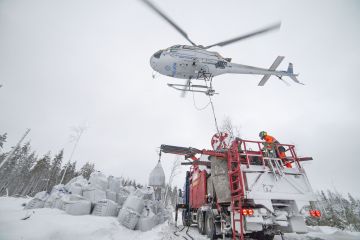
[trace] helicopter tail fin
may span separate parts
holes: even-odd
[[[291,63],[290,62],[288,66],[287,73],[288,73],[290,78],[296,83],[304,85],[304,84],[300,82],[297,78],[298,74],[294,74],[293,69],[293,64]]]
[[[278,56],[270,67],[269,70],[273,70],[272,71],[276,70],[276,68],[280,65],[284,58],[284,56]],[[270,77],[271,76],[270,74],[266,74],[266,76],[265,74],[259,83],[258,86],[264,86]]]

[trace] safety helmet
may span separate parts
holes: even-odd
[[[259,134],[259,136],[262,140],[267,134],[267,132],[266,131],[261,131]]]

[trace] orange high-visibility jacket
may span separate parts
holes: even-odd
[[[273,137],[269,135],[265,135],[267,136],[264,136],[264,139],[267,143],[272,144],[274,143],[279,144],[279,142]]]
[[[275,138],[269,135],[266,135],[264,138],[265,141],[269,144],[280,144]],[[279,152],[279,157],[281,158],[285,158],[286,156],[284,152],[280,151]],[[290,166],[291,168],[291,165]]]

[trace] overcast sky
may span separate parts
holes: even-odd
[[[131,0],[102,1],[88,0],[0,0],[0,82],[3,86],[0,90],[0,134],[8,132],[8,140],[5,151],[15,144],[27,128],[32,128],[28,137],[34,149],[41,155],[50,150],[55,155],[60,149],[65,148],[65,160],[69,158],[73,144],[70,140],[71,127],[86,124],[88,128],[81,139],[73,159],[77,161],[79,167],[88,161],[95,163],[97,169],[109,174],[133,178],[142,183],[146,183],[150,172],[157,162],[157,148],[162,144],[210,148],[210,138],[216,132],[210,108],[202,111],[195,110],[194,103],[199,107],[206,105],[208,101],[207,96],[190,94],[183,100],[176,91],[167,87],[166,83],[178,81],[162,75],[153,80],[149,59],[154,52],[175,44],[187,44],[186,40],[170,26],[139,1]],[[275,78],[271,78],[265,87],[257,87],[261,76],[225,75],[215,78],[214,87],[220,94],[214,97],[215,110],[219,123],[227,116],[240,128],[242,139],[258,139],[258,131],[265,130],[281,142],[295,144],[300,155],[313,157],[314,161],[306,163],[305,167],[314,189],[335,189],[343,193],[350,192],[360,198],[359,182],[360,90],[359,70],[360,66],[360,1],[229,1],[189,0],[177,1],[153,0],[156,4],[175,20],[196,43],[206,45],[236,36],[282,20],[281,30],[221,48],[212,48],[225,57],[234,58],[232,62],[268,68],[279,54],[286,57],[279,69],[286,69],[288,63],[293,61],[295,72],[299,73],[299,80],[307,84],[287,86]],[[167,155],[161,161],[168,172],[175,156]],[[175,181],[179,187],[183,184],[185,168]]]

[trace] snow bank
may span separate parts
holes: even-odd
[[[154,227],[150,230],[145,232],[130,230],[123,226],[113,217],[102,217],[86,215],[80,216],[71,216],[60,210],[46,208],[38,209],[24,210],[22,204],[27,203],[32,200],[29,198],[22,198],[0,197],[0,240],[47,240],[51,239],[62,240],[111,240],[115,239],[120,240],[136,239],[159,240],[164,240],[171,239],[176,240],[185,239],[181,236],[177,237],[173,234],[175,228],[165,223]],[[360,233],[353,233],[327,227],[319,227],[316,231],[306,234],[296,235],[298,234],[285,234],[285,239],[290,240],[360,240]],[[196,226],[189,228],[189,233],[194,239],[201,240],[209,239],[199,234]],[[274,240],[281,240],[280,236],[276,236]],[[178,224],[181,224],[181,214],[178,220]],[[20,220],[26,216],[30,217],[26,220]],[[139,226],[143,223],[139,220]]]

